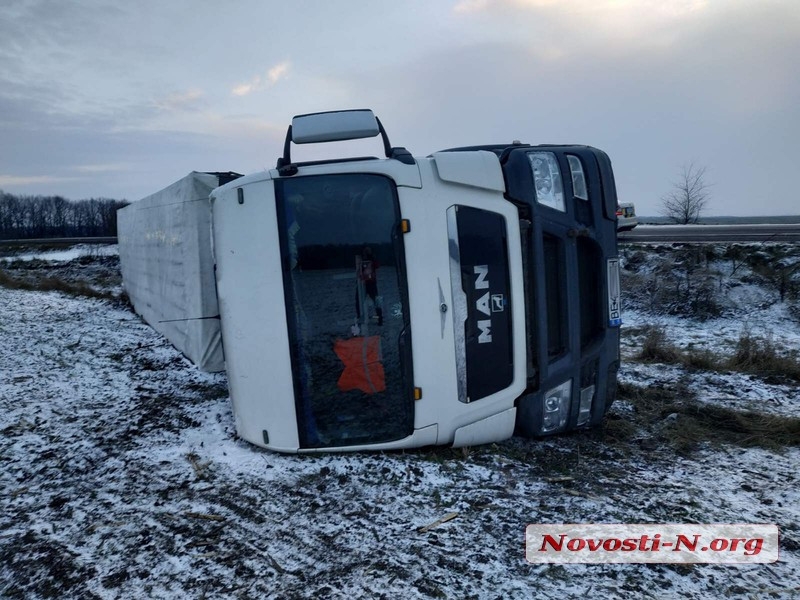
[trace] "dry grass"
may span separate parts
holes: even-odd
[[[783,352],[771,339],[753,336],[747,331],[743,332],[738,340],[734,355],[726,358],[718,355],[709,350],[683,350],[670,342],[664,328],[660,326],[651,326],[642,329],[643,337],[640,351],[636,358],[641,362],[652,363],[677,364],[690,368],[712,371],[736,371],[762,376],[776,377],[800,382],[800,359],[796,353]]]
[[[656,362],[672,364],[681,362],[681,351],[669,341],[664,328],[653,326],[646,329],[638,359],[644,362]]]
[[[713,442],[733,444],[745,447],[761,447],[773,449],[800,445],[800,418],[766,414],[753,411],[739,411],[726,407],[697,403],[693,403],[684,407],[675,424],[673,436],[683,445],[693,446],[703,440]]]
[[[689,454],[703,443],[730,444],[745,447],[759,447],[776,450],[790,446],[800,445],[800,418],[766,414],[698,402],[682,380],[671,386],[658,388],[645,388],[627,385],[620,386],[620,399],[630,402],[634,406],[633,419],[606,418],[605,434],[609,442],[628,442],[644,431],[654,440],[655,445],[668,444],[681,454]]]
[[[693,350],[683,353],[681,363],[685,366],[693,369],[708,370],[720,370],[722,367],[722,362],[719,356],[707,349],[703,350]]]
[[[617,446],[626,445],[630,443],[635,437],[639,430],[635,422],[612,413],[607,415],[602,425],[602,438],[604,442]]]
[[[772,340],[768,338],[761,338],[753,336],[748,332],[744,332],[738,341],[735,354],[729,360],[727,366],[732,369],[762,375],[785,377],[800,382],[800,362],[796,354],[790,355],[781,353]]]
[[[120,299],[116,295],[110,292],[95,289],[85,283],[81,282],[72,283],[55,277],[49,277],[33,280],[20,279],[11,276],[4,270],[0,268],[0,286],[10,289],[24,290],[29,291],[59,291],[70,295],[116,301]]]

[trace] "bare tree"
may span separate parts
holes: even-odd
[[[697,223],[709,199],[711,184],[706,182],[706,167],[697,165],[692,161],[682,166],[679,177],[672,185],[671,191],[662,197],[662,213],[674,222],[681,224]]]

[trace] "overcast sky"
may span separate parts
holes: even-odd
[[[274,2],[270,1],[139,0],[135,2],[92,0],[0,0],[0,189],[13,193],[137,199],[159,190],[193,170],[251,172],[274,167],[293,114],[347,108],[372,108],[382,121],[392,142],[420,156],[451,146],[506,142],[591,144],[607,151],[614,165],[620,200],[635,202],[640,215],[659,214],[661,198],[688,160],[707,167],[713,193],[708,215],[797,214],[800,123],[800,0],[507,0]],[[382,148],[377,140],[369,140],[367,153],[378,154]],[[302,146],[297,157],[314,157],[314,151]]]

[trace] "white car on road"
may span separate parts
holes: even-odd
[[[630,231],[638,225],[638,218],[636,217],[635,208],[633,203],[622,203],[617,206],[616,214],[617,218],[617,232]]]

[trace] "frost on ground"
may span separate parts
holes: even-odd
[[[236,439],[224,375],[202,374],[122,304],[75,295],[0,288],[0,598],[344,598],[357,597],[397,598],[734,597],[789,597],[800,594],[800,446],[774,448],[726,443],[701,443],[687,453],[670,443],[671,420],[645,412],[636,399],[643,394],[691,395],[704,401],[693,385],[720,392],[729,407],[761,397],[776,415],[798,416],[798,386],[737,373],[687,371],[683,366],[634,363],[636,330],[649,320],[646,310],[628,311],[632,326],[622,376],[622,395],[600,430],[538,441],[519,439],[467,451],[444,449],[346,455],[288,456],[262,451]],[[781,530],[781,560],[770,565],[569,565],[533,566],[524,561],[525,524],[566,522],[649,523],[777,523]],[[61,276],[88,279],[107,273],[109,257],[68,262]],[[798,328],[787,315],[774,336],[789,349],[800,347]],[[705,324],[676,316],[676,331],[701,331]],[[454,513],[455,518],[422,532],[424,527]]]
[[[2,249],[4,256],[0,256],[0,260],[7,262],[19,260],[25,261],[34,260],[41,260],[51,262],[66,262],[85,257],[118,256],[118,248],[117,244],[100,245],[79,244],[60,249],[52,248],[46,248],[34,251],[29,249],[21,250],[7,249]]]

